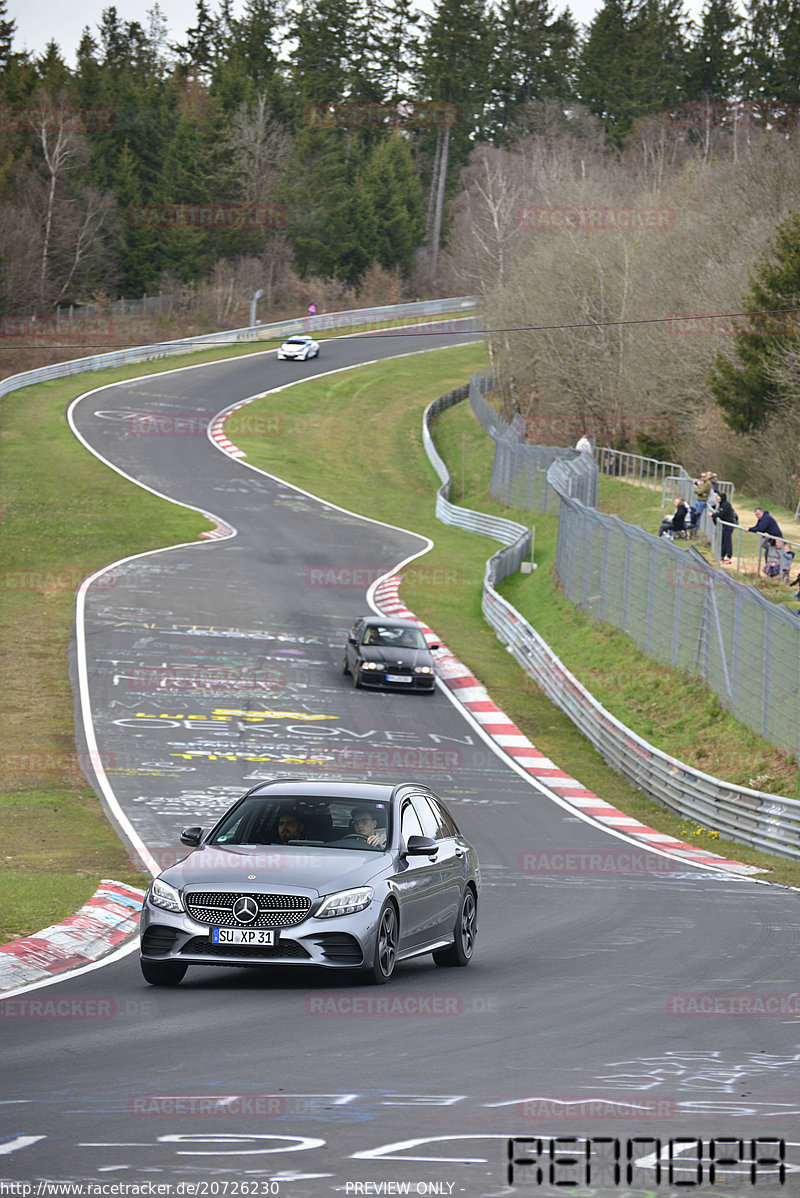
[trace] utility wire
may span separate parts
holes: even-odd
[[[769,311],[683,314],[676,313],[666,317],[616,321],[600,321],[547,325],[512,326],[484,329],[475,329],[475,333],[502,334],[541,331],[566,331],[570,330],[624,327],[659,324],[669,324],[685,321],[708,321],[746,317],[750,318],[789,315],[800,315],[800,309],[782,309]],[[136,344],[102,344],[76,343],[72,345],[6,344],[0,334],[0,349],[35,349],[50,350],[71,348],[113,350],[140,347]],[[423,330],[408,325],[408,332],[401,326],[393,329],[369,331],[371,336],[415,337],[424,336],[457,336],[466,330],[451,331],[439,329]],[[747,330],[734,330],[735,334],[747,335]],[[212,345],[205,347],[197,347],[198,352],[207,348],[218,348]],[[318,329],[317,334],[334,330]],[[219,343],[219,348],[227,348],[223,343]],[[265,340],[279,340],[276,336]],[[259,343],[255,341],[241,345]],[[187,352],[192,352],[191,346]]]

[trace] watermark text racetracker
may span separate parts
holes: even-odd
[[[286,212],[281,206],[273,204],[211,204],[165,204],[131,205],[127,212],[128,224],[134,228],[155,228],[167,230],[190,228],[209,230],[248,229],[283,229],[286,224]]]
[[[662,231],[672,229],[676,221],[675,209],[664,207],[633,206],[627,207],[602,205],[598,206],[522,206],[518,213],[518,227],[523,230],[536,231],[581,231],[588,232],[611,231],[637,232],[648,231]]]
[[[662,855],[644,850],[582,850],[557,849],[521,851],[518,855],[518,871],[524,874],[566,874],[585,875],[670,873],[675,871],[677,863]]]
[[[0,570],[0,590],[26,591],[39,593],[61,591],[74,592],[92,573],[76,567],[56,570],[41,569],[13,570]],[[115,575],[112,569],[98,576],[93,584],[98,589],[111,589],[115,584]]]
[[[394,1018],[450,1018],[465,1015],[496,1013],[500,1007],[498,995],[472,995],[467,998],[457,995],[434,992],[418,993],[405,993],[401,995],[371,995],[345,993],[308,994],[304,1002],[305,1013],[310,1016],[357,1018],[373,1017]]]
[[[306,586],[310,588],[320,588],[365,589],[386,574],[386,566],[352,565],[308,567],[304,576]],[[431,586],[435,588],[443,588],[461,584],[464,573],[457,567],[413,567],[403,571],[401,576],[404,583]]]
[[[215,418],[204,413],[192,412],[166,414],[151,412],[133,412],[124,415],[125,434],[133,437],[156,436],[206,436]],[[248,435],[271,437],[282,435],[284,430],[283,416],[279,413],[268,413],[238,412],[236,418],[236,435]]]

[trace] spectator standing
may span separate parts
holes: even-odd
[[[692,528],[696,527],[707,505],[708,497],[711,491],[711,484],[709,472],[701,472],[700,477],[694,481],[694,487],[696,498],[692,508],[692,519],[691,517]]]
[[[722,520],[721,541],[721,565],[732,565],[732,529],[730,525],[738,523],[738,516],[728,498],[724,493],[720,493],[719,501],[716,512],[711,517],[714,523]]]
[[[708,478],[711,484],[711,488],[707,500],[707,509],[709,516],[713,518],[714,514],[718,511],[719,506],[723,493],[720,488],[716,474],[709,474]]]

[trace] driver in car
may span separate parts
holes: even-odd
[[[386,835],[386,828],[378,828],[374,810],[367,808],[354,808],[351,812],[351,820],[353,829],[356,834],[364,837],[369,845],[385,847]]]
[[[288,812],[280,815],[277,827],[279,843],[286,844],[292,840],[301,839],[304,828],[304,824],[301,818],[295,812]]]

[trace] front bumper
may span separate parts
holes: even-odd
[[[362,668],[358,674],[359,686],[392,690],[431,692],[436,689],[436,675],[412,675],[409,681],[398,682],[390,679],[389,673],[376,670],[366,670]]]
[[[226,966],[289,965],[359,969],[373,958],[376,934],[376,925],[380,904],[373,900],[363,912],[334,919],[309,918],[294,926],[277,928],[276,946],[214,945],[211,940],[211,928],[188,915],[165,911],[147,902],[143,910],[140,931],[140,951],[142,958],[151,961],[180,961],[188,964]]]

